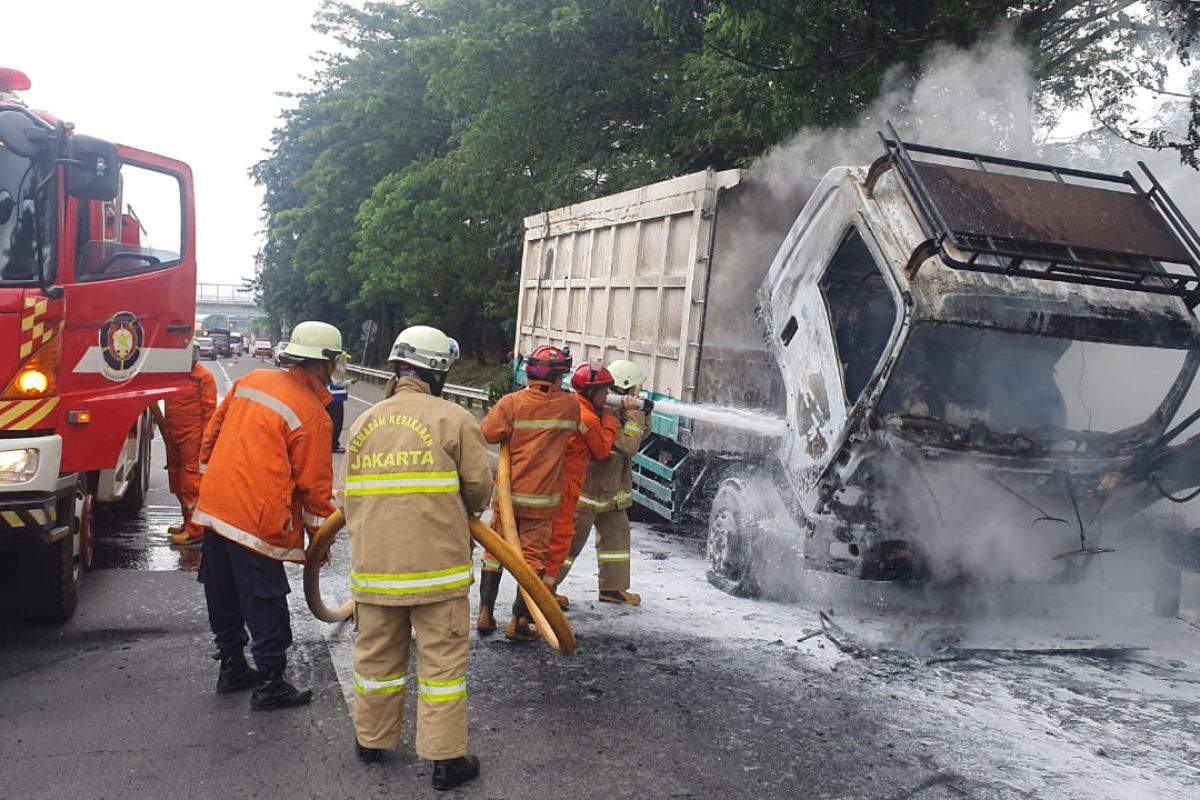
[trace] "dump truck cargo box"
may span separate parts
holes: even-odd
[[[761,328],[754,314],[754,296],[780,244],[817,181],[789,179],[787,188],[777,187],[752,170],[734,170],[700,172],[527,217],[518,309],[517,352],[526,354],[545,342],[570,346],[577,364],[594,358],[605,362],[626,357],[641,365],[647,376],[646,389],[653,394],[692,402],[768,406],[777,388],[776,371],[763,344]]]

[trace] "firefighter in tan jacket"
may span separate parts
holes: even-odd
[[[468,514],[481,514],[490,501],[493,479],[481,430],[470,412],[439,398],[453,358],[447,336],[437,329],[418,325],[400,332],[389,356],[397,375],[391,395],[365,412],[350,428],[348,452],[343,459],[339,492],[350,532],[352,589],[358,633],[354,648],[356,751],[362,761],[377,761],[401,740],[405,693],[415,687],[418,701],[416,753],[433,762],[433,788],[450,789],[478,776],[479,762],[467,749],[467,681],[469,614],[468,590],[473,580]],[[417,632],[418,676],[412,681],[407,674],[412,631]]]
[[[630,528],[627,511],[632,504],[632,457],[638,452],[645,433],[646,424],[645,414],[640,410],[624,409],[621,413],[621,425],[610,455],[607,459],[592,461],[588,469],[577,504],[575,519],[575,532],[568,555],[559,572],[559,584],[565,579],[575,559],[584,548],[594,524],[597,531],[596,549],[599,572],[599,601],[630,605],[640,605],[640,596],[630,591]],[[637,397],[644,379],[641,369],[632,361],[618,360],[608,366],[615,383],[610,390],[619,394]]]

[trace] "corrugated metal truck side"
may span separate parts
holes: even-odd
[[[805,181],[781,191],[749,170],[708,170],[526,217],[515,350],[524,355],[544,343],[570,346],[576,363],[627,358],[641,365],[647,376],[645,390],[651,397],[720,405],[776,407],[782,402],[778,370],[768,354],[755,310],[755,294],[778,247],[816,182]],[[653,434],[635,461],[637,502],[664,517],[678,521],[711,484],[714,464],[750,457],[742,438],[671,415],[653,414]]]

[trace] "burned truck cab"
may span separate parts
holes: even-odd
[[[1102,538],[1160,496],[1144,490],[1155,481],[1154,467],[1200,366],[1200,326],[1191,310],[1200,298],[1200,245],[1195,232],[1148,170],[1142,180],[904,143],[891,128],[880,137],[885,153],[871,168],[838,168],[827,174],[786,237],[758,293],[759,311],[786,388],[789,435],[781,446],[772,484],[786,486],[779,503],[756,502],[792,517],[785,527],[732,506],[748,491],[722,487],[714,502],[709,548],[711,568],[745,590],[765,580],[745,574],[753,559],[791,575],[785,560],[795,559],[805,567],[874,580],[986,580],[1038,582],[1077,578],[1104,548]],[[756,517],[757,530],[732,535],[728,519]],[[797,534],[779,542],[781,528]]]

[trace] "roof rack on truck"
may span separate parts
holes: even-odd
[[[1200,237],[1146,165],[1138,162],[1152,188],[1147,191],[1129,171],[1116,175],[967,152],[903,141],[890,123],[878,135],[886,153],[871,166],[865,185],[869,195],[881,174],[893,168],[927,239],[911,256],[906,272],[913,278],[927,258],[937,255],[950,268],[1178,296],[1192,309],[1200,302]]]

